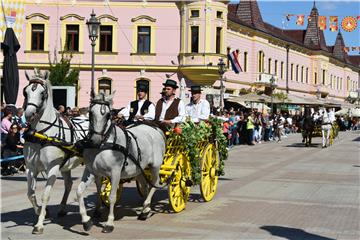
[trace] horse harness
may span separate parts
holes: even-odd
[[[89,133],[87,137],[88,142],[90,140],[92,135],[95,134],[102,136],[103,140],[101,142],[99,147],[101,151],[106,150],[112,150],[119,151],[124,154],[125,158],[125,163],[124,161],[123,170],[128,164],[127,159],[129,158],[133,161],[135,165],[140,166],[139,162],[141,162],[141,153],[137,139],[135,135],[123,127],[118,127],[123,131],[126,141],[125,147],[117,143],[116,144],[117,136],[116,125],[111,119],[111,115],[110,111],[106,114],[106,107],[110,109],[110,103],[107,101],[99,99],[93,99],[90,104],[90,109],[96,104],[101,105],[100,113],[105,116],[107,120],[105,125],[101,132],[95,131],[92,124],[90,124]],[[129,148],[131,141],[132,137],[135,141],[136,145],[138,154],[137,158],[130,153]],[[107,142],[113,129],[114,131],[114,138],[112,143]],[[112,121],[107,131],[108,126],[108,121]],[[92,112],[90,111],[90,119],[92,119]]]
[[[39,131],[30,128],[25,132],[24,137],[26,141],[38,144],[42,146],[49,144],[61,148],[65,152],[65,156],[63,162],[60,167],[60,168],[73,156],[77,154],[63,147],[64,146],[69,146],[73,145],[76,135],[76,130],[74,126],[69,119],[61,115],[60,113],[56,112],[56,118],[51,122],[45,121],[40,119],[39,123],[47,124],[48,126],[43,129]],[[25,109],[28,105],[36,107],[36,113],[38,113],[43,105],[44,101],[48,98],[48,89],[46,85],[43,80],[35,78],[30,80],[28,86],[24,88],[23,93],[25,99],[23,108]],[[42,103],[39,107],[37,104],[29,102],[27,100],[26,88],[33,84],[32,91],[36,90],[39,84],[46,90],[42,94]],[[42,140],[33,136],[34,132],[45,135],[45,132],[53,127],[58,127],[58,133],[54,136],[49,136],[49,137],[57,140],[60,142],[46,140]],[[65,130],[70,130],[71,138],[70,142],[66,142],[66,137]],[[68,126],[69,127],[64,127],[63,120]],[[85,130],[81,127],[81,131],[85,132]]]

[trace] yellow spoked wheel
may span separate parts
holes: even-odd
[[[145,179],[145,182],[139,181],[137,178],[136,180],[136,186],[139,194],[142,198],[146,198],[150,190],[150,187],[147,181]],[[151,172],[147,169],[143,172],[145,172],[145,177],[150,181],[152,181],[152,177]]]
[[[185,154],[177,154],[174,160],[177,164],[173,177],[170,182],[168,188],[169,200],[172,210],[177,213],[185,209],[186,203],[190,193],[190,184],[186,184],[191,180],[191,166],[189,161]]]
[[[206,202],[212,200],[216,193],[218,178],[217,172],[219,167],[219,154],[214,144],[208,144],[204,150],[202,155],[201,166],[201,181],[200,186],[201,194],[203,198]]]
[[[111,182],[109,177],[103,177],[101,181],[102,181],[102,185],[101,190],[100,197],[103,203],[108,207],[110,206],[110,202],[109,198],[112,187]],[[119,184],[118,189],[116,195],[116,202],[118,202],[120,200],[122,191],[123,189],[123,184]]]

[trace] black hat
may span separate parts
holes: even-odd
[[[191,86],[191,90],[189,90],[193,93],[201,93],[202,90],[200,86]]]
[[[172,89],[177,89],[177,87],[178,89],[177,82],[171,79],[167,79],[165,83],[162,84],[166,87],[167,86],[174,88]]]
[[[138,83],[137,88],[137,92],[138,92],[142,91],[148,93],[148,84],[142,83]]]

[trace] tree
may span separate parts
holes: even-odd
[[[74,86],[78,84],[79,74],[79,69],[72,69],[71,66],[72,55],[71,54],[67,56],[62,53],[60,61],[58,63],[55,55],[54,60],[52,63],[49,56],[50,74],[50,75],[49,79],[52,85],[55,86]]]

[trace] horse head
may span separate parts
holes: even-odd
[[[34,71],[34,75],[30,77],[28,73],[25,71],[26,77],[29,83],[23,90],[24,99],[24,103],[23,107],[26,120],[31,123],[37,120],[39,120],[44,111],[48,101],[50,95],[51,97],[51,85],[49,79],[49,75],[50,75],[49,71],[42,72],[36,68]]]
[[[108,133],[108,130],[110,130],[111,120],[111,110],[113,102],[113,98],[115,93],[114,91],[111,95],[105,95],[103,92],[93,98],[90,103],[89,115],[90,127],[89,132],[93,144],[98,145],[102,142]]]

